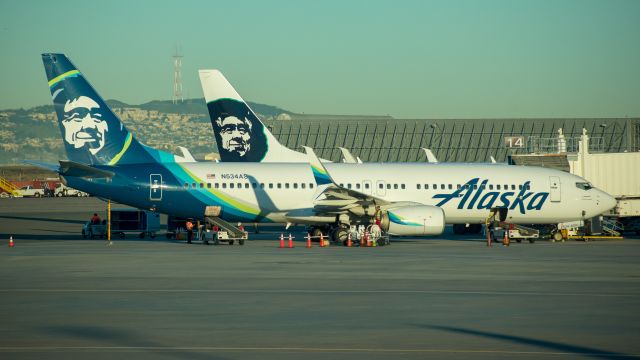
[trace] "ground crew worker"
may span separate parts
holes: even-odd
[[[382,212],[379,205],[377,205],[376,208],[376,210],[374,214],[375,224],[379,227],[381,228]]]
[[[237,226],[240,231],[244,232],[244,225],[243,227],[242,223],[238,222],[238,226]]]
[[[101,223],[101,220],[97,213],[94,213],[90,220],[91,224],[97,225]]]
[[[187,243],[190,244],[192,243],[193,231],[193,224],[192,219],[187,219],[185,225],[187,232]]]

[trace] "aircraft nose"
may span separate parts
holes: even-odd
[[[612,209],[617,205],[617,201],[614,197],[603,191],[601,191],[600,198],[600,205],[602,209],[602,213],[607,212]]]

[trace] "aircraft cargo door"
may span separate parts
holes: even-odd
[[[150,174],[150,200],[153,201],[161,201],[162,199],[162,175],[160,174]]]
[[[561,200],[561,185],[560,178],[556,176],[551,176],[549,177],[550,189],[550,198],[551,202],[560,202]]]

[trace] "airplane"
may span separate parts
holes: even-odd
[[[483,223],[492,209],[506,208],[506,220],[515,223],[557,223],[593,217],[615,207],[615,199],[578,176],[550,169],[520,166],[490,166],[467,164],[394,163],[390,164],[366,163],[356,165],[322,162],[310,147],[305,149],[308,162],[287,163],[235,162],[197,162],[143,145],[126,128],[80,72],[65,55],[46,53],[42,57],[68,160],[62,160],[57,164],[31,163],[56,171],[66,185],[93,195],[142,209],[147,209],[179,217],[202,218],[209,206],[218,206],[219,219],[230,222],[308,224],[317,232],[329,233],[334,239],[345,239],[349,225],[371,224],[376,205],[383,210],[382,229],[390,235],[437,235],[443,232],[446,223]],[[243,132],[260,131],[260,124],[246,122],[246,106],[239,106],[237,99],[228,98],[223,104],[208,104],[209,109],[218,106],[219,114],[236,118],[227,120],[221,117],[221,128]],[[278,155],[259,148],[267,143],[229,140],[232,156],[250,155],[256,158],[271,158]],[[267,132],[262,139],[271,140]],[[214,74],[218,70],[204,70]]]

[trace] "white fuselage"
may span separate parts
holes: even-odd
[[[547,223],[557,223],[588,218],[601,214],[615,205],[615,198],[596,188],[585,189],[576,185],[588,181],[571,174],[546,168],[502,165],[442,163],[438,164],[418,163],[376,163],[354,164],[326,163],[326,168],[337,184],[358,192],[396,203],[408,203],[438,206],[444,210],[446,223],[483,223],[489,214],[491,208],[504,207],[509,208],[507,221],[520,224]],[[272,222],[288,222],[285,214],[306,209],[312,209],[322,190],[316,184],[309,164],[300,163],[185,163],[180,164],[204,184],[204,188],[188,189],[184,191],[204,191],[230,199],[233,206],[248,208],[258,211]]]

